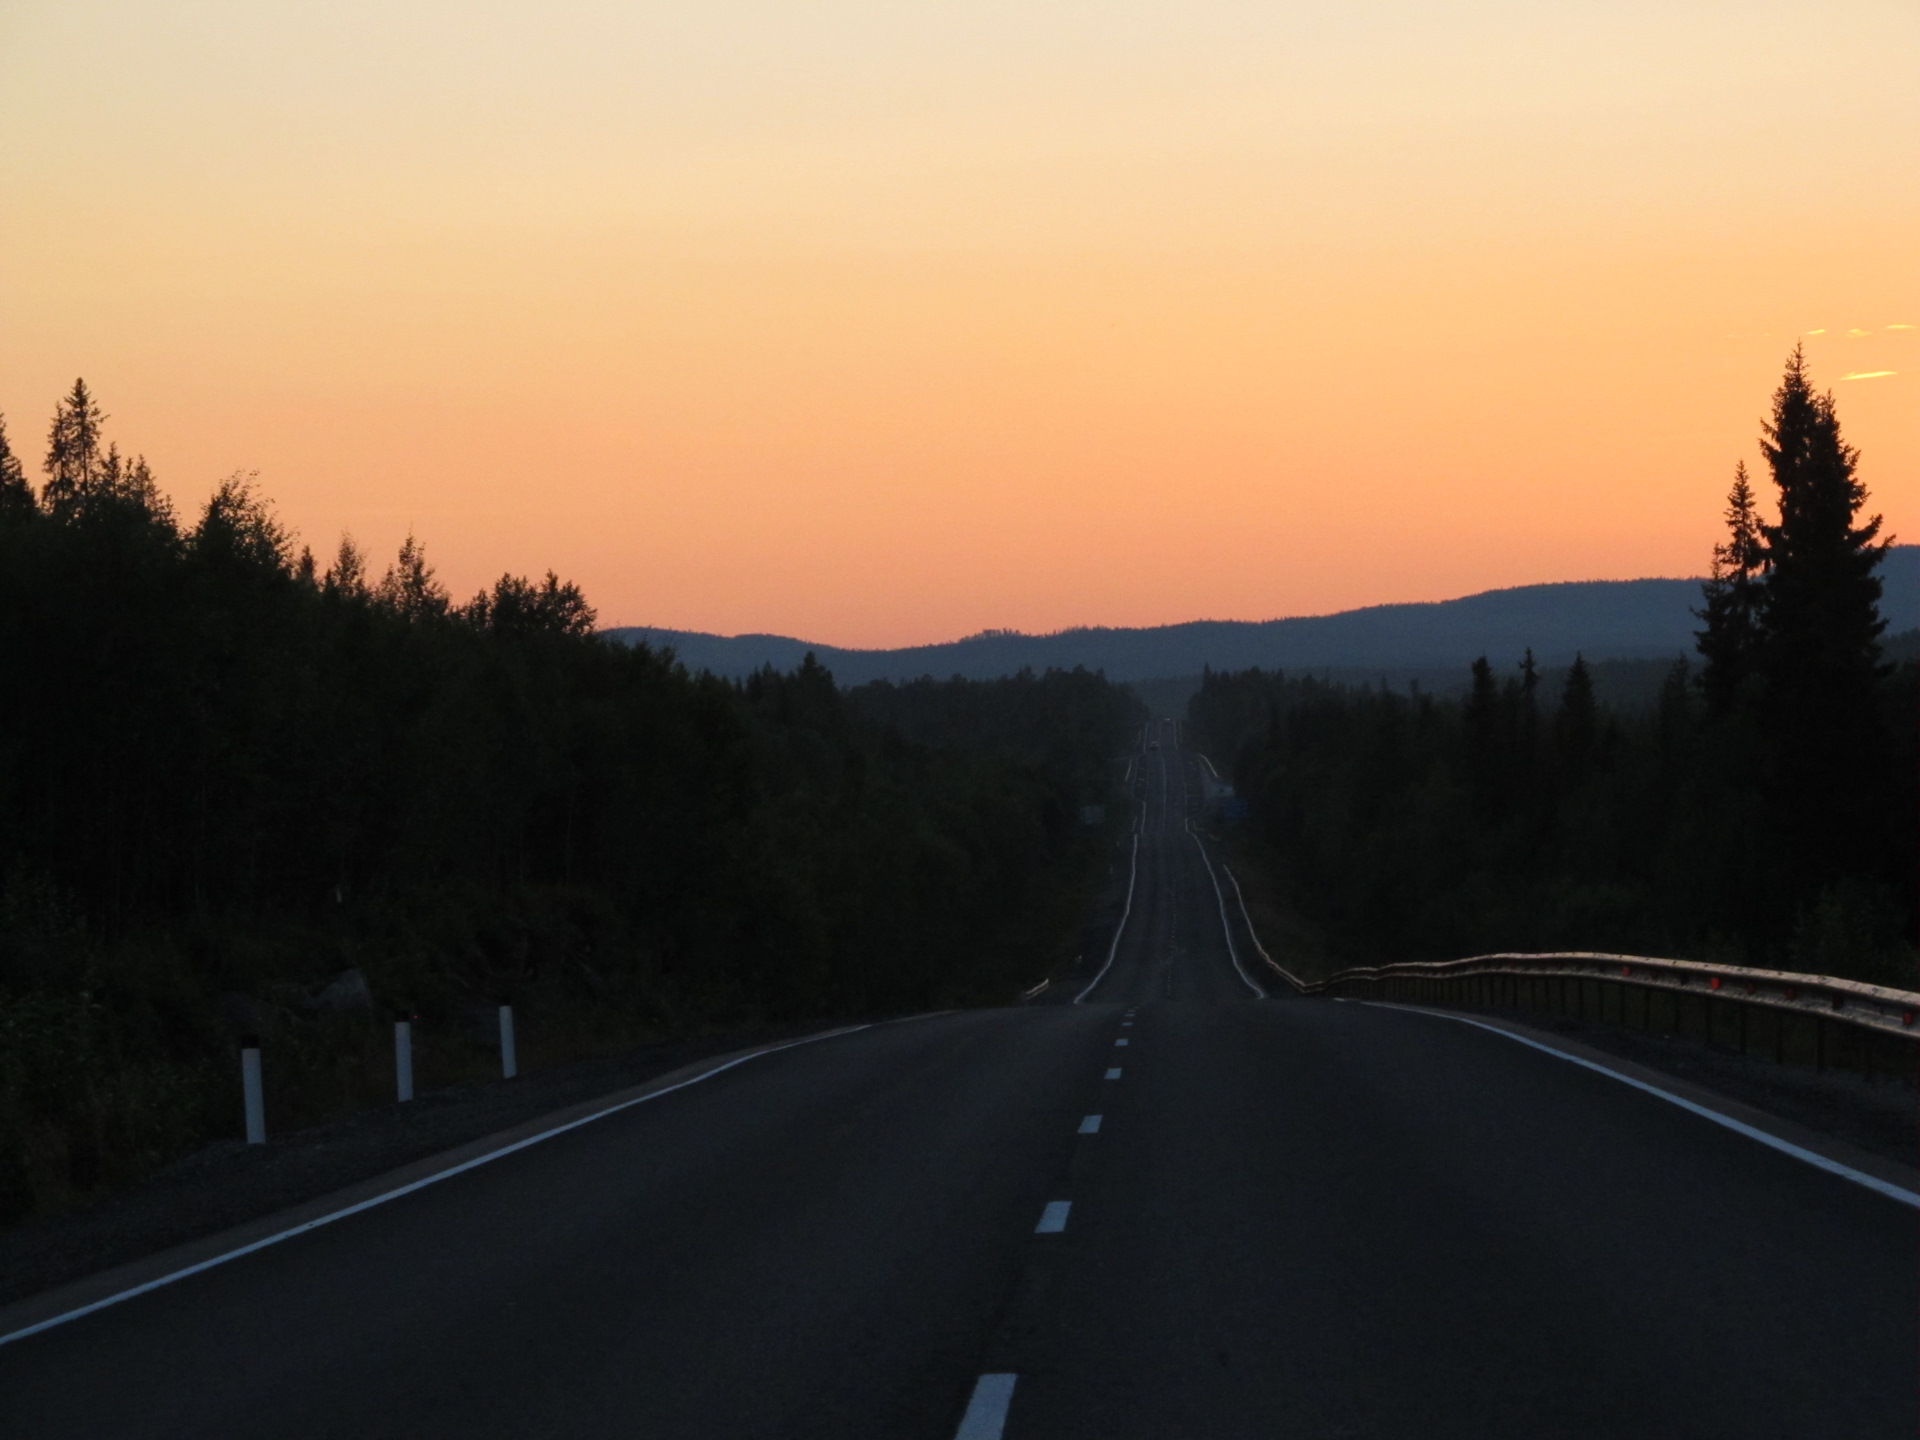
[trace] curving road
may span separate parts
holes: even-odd
[[[1189,763],[1168,738],[1140,757],[1144,797],[1132,907],[1109,968],[1083,1002],[907,1019],[772,1052],[340,1221],[0,1347],[0,1435],[43,1437],[1065,1437],[1913,1436],[1920,1260],[1913,1209],[1563,1060],[1433,1014],[1256,996],[1230,953],[1206,859],[1187,827]]]

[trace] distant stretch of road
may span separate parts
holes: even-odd
[[[1131,909],[1110,967],[1084,1001],[909,1019],[785,1048],[280,1244],[0,1346],[0,1435],[11,1437],[823,1437],[1230,1440],[1234,1437],[1911,1437],[1919,1430],[1920,1254],[1913,1209],[1557,1057],[1433,1014],[1258,995],[1230,956],[1207,863],[1187,824],[1190,762],[1168,735],[1138,758],[1142,807]]]

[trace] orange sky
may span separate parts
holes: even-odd
[[[1257,4],[910,0],[473,3],[444,0],[12,0],[0,9],[0,408],[31,463],[56,394],[84,373],[111,414],[110,436],[146,454],[185,509],[233,469],[256,469],[287,520],[323,554],[345,530],[387,555],[411,526],[458,595],[509,569],[581,580],[607,623],[783,633],[856,646],[943,640],[983,628],[1270,617],[1549,580],[1701,571],[1735,459],[1747,458],[1786,351],[1802,335],[1893,529],[1920,541],[1920,329],[1919,220],[1919,13],[1908,3]]]

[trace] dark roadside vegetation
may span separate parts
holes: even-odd
[[[1742,466],[1729,496],[1728,529],[1701,602],[1698,663],[1675,663],[1651,706],[1614,708],[1598,703],[1587,664],[1544,678],[1527,654],[1511,670],[1480,659],[1462,698],[1329,683],[1258,670],[1207,674],[1187,711],[1195,741],[1227,767],[1247,810],[1233,843],[1289,964],[1312,978],[1349,965],[1440,959],[1500,951],[1596,950],[1671,956],[1840,976],[1907,989],[1920,988],[1914,875],[1920,855],[1920,667],[1912,634],[1883,645],[1878,565],[1885,543],[1829,397],[1814,393],[1797,352],[1775,397],[1762,442],[1778,509],[1768,520]]]
[[[196,517],[177,517],[144,463],[105,444],[99,407],[80,383],[57,408],[38,485],[0,436],[0,1223],[57,1212],[124,1186],[240,1127],[236,1036],[260,1034],[275,1133],[393,1102],[392,1020],[413,1016],[422,1090],[496,1075],[495,1006],[514,1004],[525,1068],[717,1033],[766,1035],[837,1019],[1007,999],[1071,953],[1091,889],[1106,874],[1107,833],[1081,823],[1081,806],[1102,801],[1140,707],[1130,694],[1087,672],[839,689],[816,663],[735,683],[689,673],[668,654],[597,638],[589,602],[572,584],[507,577],[464,604],[450,598],[412,539],[377,579],[350,540],[324,566],[293,542],[247,476],[225,481]]]

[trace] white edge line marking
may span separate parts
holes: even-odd
[[[1062,1233],[1066,1227],[1072,1201],[1051,1201],[1046,1204],[1041,1218],[1034,1232],[1040,1234]]]
[[[1557,1057],[1651,1095],[1822,1170],[1858,1184],[1901,1203],[1920,1208],[1920,1194],[1831,1159],[1673,1093],[1597,1063],[1497,1027],[1459,1015],[1381,1002],[1361,1001],[1370,1008],[1384,1008],[1466,1024]]]
[[[978,1378],[954,1440],[1001,1440],[1017,1377],[1014,1373],[986,1373]]]
[[[1224,905],[1224,897],[1211,861],[1198,834],[1193,830],[1190,818],[1186,823],[1187,832],[1199,850],[1216,895],[1224,936],[1233,965],[1242,980],[1253,992],[1257,998],[1268,999],[1267,992],[1252,979],[1240,962],[1231,934],[1230,927]]]
[[[1095,1134],[1100,1132],[1103,1116],[1099,1114],[1091,1114],[1084,1117],[1077,1133],[1082,1134]]]
[[[1244,901],[1244,895],[1232,870],[1223,860],[1222,867],[1236,891],[1237,901],[1250,938],[1265,963],[1297,990],[1304,991],[1304,987],[1299,980],[1272,958],[1259,940],[1256,928],[1253,926]]]
[[[673,1085],[619,1103],[517,1141],[438,1172],[188,1266],[37,1323],[0,1336],[0,1347],[89,1315],[423,1189],[598,1120],[702,1082],[742,1064],[787,1049],[872,1028],[868,1023],[801,1038],[741,1056]]]
[[[1121,1068],[1117,1067],[1113,1067],[1108,1069],[1105,1073],[1105,1079],[1110,1080],[1117,1080],[1121,1078],[1122,1072]]]
[[[1131,912],[1131,905],[1137,879],[1137,861],[1140,830],[1136,827],[1132,842],[1129,883],[1123,913],[1109,949],[1109,955],[1100,970],[1074,1000],[1074,1004],[1082,1003],[1104,977],[1113,962]]]

